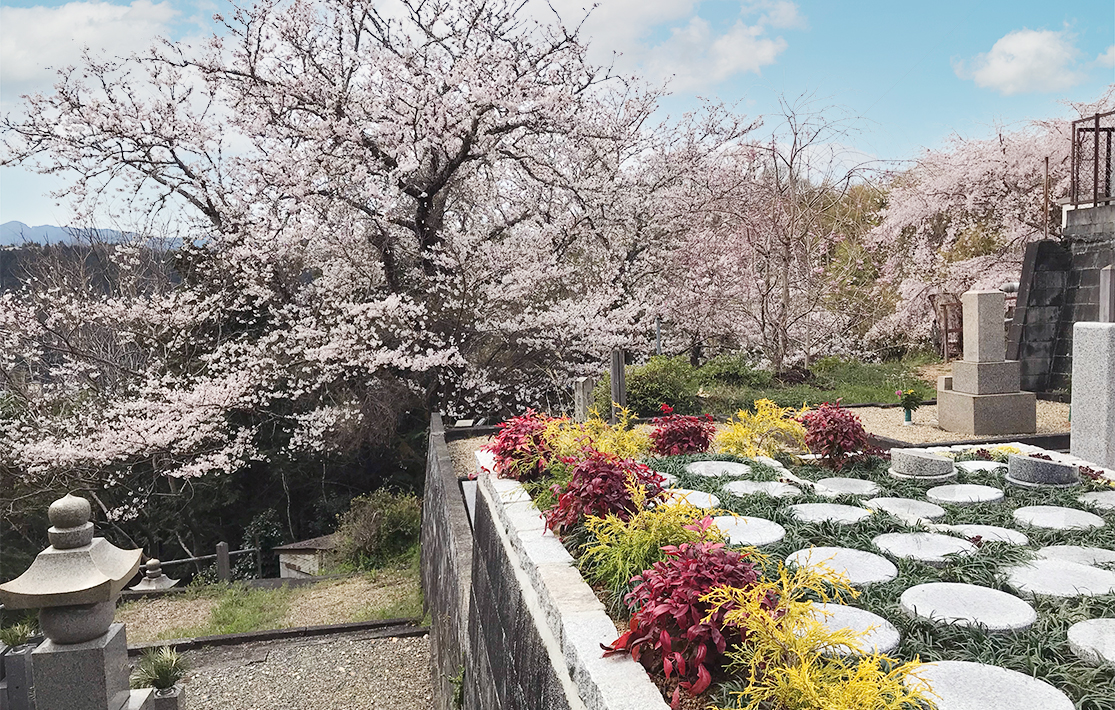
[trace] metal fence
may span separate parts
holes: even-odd
[[[1071,202],[1074,206],[1085,205],[1099,205],[1115,201],[1113,193],[1112,157],[1113,137],[1115,130],[1115,111],[1077,120],[1072,123],[1072,153]]]

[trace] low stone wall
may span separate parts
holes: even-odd
[[[467,572],[469,595],[465,604],[451,602],[451,587],[460,588],[463,557],[444,516],[449,512],[468,521],[456,478],[445,475],[445,467],[450,467],[440,417],[431,427],[431,454],[424,505],[422,569],[428,607],[432,615],[431,640],[434,673],[455,673],[464,666],[463,707],[474,710],[664,710],[668,707],[642,667],[627,657],[602,658],[601,646],[619,635],[602,605],[574,567],[574,561],[557,538],[545,530],[542,518],[519,483],[484,474],[479,478]],[[435,708],[453,708],[452,684],[434,677]]]

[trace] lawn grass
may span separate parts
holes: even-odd
[[[253,589],[240,584],[212,585],[201,593],[214,595],[216,603],[211,612],[209,622],[203,625],[172,628],[159,634],[160,639],[185,638],[229,634],[281,628],[291,600],[298,590],[285,586],[275,589]]]

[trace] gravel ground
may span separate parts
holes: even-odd
[[[135,600],[119,607],[116,613],[116,621],[127,625],[128,641],[134,643],[156,640],[159,635],[174,628],[200,627],[208,623],[216,600],[209,598],[179,599],[171,597]]]
[[[954,441],[977,438],[940,429],[937,424],[937,405],[924,405],[913,413],[914,424],[910,426],[903,425],[903,411],[899,408],[862,407],[851,410],[858,416],[868,432],[894,439],[911,443],[924,443],[946,441]],[[1041,434],[1069,432],[1070,428],[1068,417],[1069,404],[1040,400],[1037,403],[1037,433]]]
[[[492,437],[486,436],[481,436],[449,441],[447,445],[454,465],[454,470],[460,479],[476,471],[475,451],[491,441]]]
[[[264,642],[187,652],[186,656],[192,668],[184,680],[184,709],[189,710],[345,710],[416,710],[430,708],[432,701],[428,637],[369,639],[355,633],[290,642]]]

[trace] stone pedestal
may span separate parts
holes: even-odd
[[[48,639],[32,652],[32,660],[35,671],[36,710],[118,710],[127,706],[129,699],[129,668],[124,626],[114,623],[106,634],[91,641],[74,644],[57,644]]]
[[[1005,341],[1003,324],[1004,294],[998,291],[970,291],[962,295],[964,340],[964,359],[953,363],[953,374],[950,379],[939,378],[937,396],[938,424],[942,429],[977,436],[1030,433],[1036,432],[1036,397],[1033,393],[1020,391],[1020,362],[1005,359]]]
[[[1070,449],[1073,455],[1106,468],[1115,468],[1115,323],[1080,322],[1073,325],[1072,415]]]

